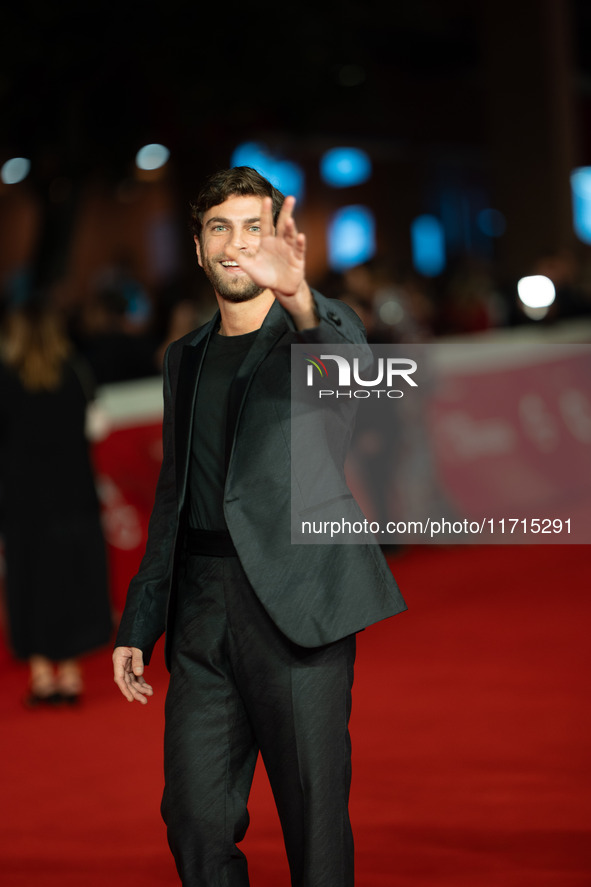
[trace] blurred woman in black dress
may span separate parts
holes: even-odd
[[[6,317],[0,353],[0,526],[5,546],[8,630],[14,655],[30,664],[30,686],[27,700],[30,705],[78,701],[84,688],[78,657],[108,642],[112,633],[104,541],[100,524],[98,502],[85,434],[85,415],[92,392],[87,371],[76,359],[54,313],[37,304],[12,312]]]

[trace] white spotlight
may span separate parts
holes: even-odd
[[[9,185],[16,184],[24,180],[27,176],[30,170],[30,162],[27,158],[19,157],[14,157],[5,162],[2,166],[0,172],[0,177],[3,183]]]
[[[139,169],[146,170],[154,170],[160,168],[165,165],[170,155],[169,151],[164,145],[153,143],[144,146],[137,152],[135,160],[136,165]]]
[[[519,298],[522,304],[522,308],[525,314],[532,319],[539,320],[546,316],[550,307],[555,300],[556,294],[555,288],[553,283],[548,277],[541,275],[534,275],[522,278],[518,282],[517,287]]]

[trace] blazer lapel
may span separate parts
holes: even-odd
[[[236,375],[230,392],[226,438],[226,469],[229,464],[244,403],[254,374],[267,355],[273,348],[280,337],[291,328],[286,313],[276,300],[272,305],[254,342],[239,369]]]
[[[191,439],[197,388],[203,362],[210,337],[219,324],[219,311],[209,323],[204,326],[200,332],[190,344],[183,346],[179,367],[179,372],[175,400],[175,455],[177,470],[177,490],[184,492],[180,499],[184,499],[184,494],[186,487],[190,454],[190,443]]]

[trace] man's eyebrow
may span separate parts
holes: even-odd
[[[232,220],[222,217],[214,217],[207,220],[206,226],[209,226],[219,224],[230,225],[232,224]],[[241,220],[237,220],[244,225],[251,225],[256,223],[260,223],[260,216],[256,217]]]

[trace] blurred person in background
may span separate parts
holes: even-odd
[[[431,294],[425,282],[408,268],[394,267],[382,259],[378,258],[346,269],[339,274],[332,272],[321,282],[320,289],[330,297],[337,298],[352,307],[362,321],[366,330],[368,342],[374,344],[426,342],[432,340],[435,308]]]
[[[462,260],[457,263],[443,284],[435,325],[435,335],[458,335],[482,333],[502,325],[505,321],[503,305],[488,268],[479,262],[468,260]]]
[[[162,374],[165,352],[170,344],[208,321],[218,306],[209,288],[203,285],[196,287],[193,282],[180,277],[169,281],[155,291],[154,306],[154,320],[153,329],[157,344],[154,354],[154,364]]]
[[[157,343],[148,327],[133,326],[128,320],[128,303],[124,290],[115,283],[97,288],[83,305],[78,315],[73,320],[71,337],[78,351],[89,365],[97,385],[104,385],[156,375],[159,371],[154,355]]]
[[[555,299],[543,320],[547,323],[582,317],[589,314],[591,306],[588,296],[585,291],[584,272],[583,267],[572,250],[564,248],[553,250],[549,249],[539,256],[532,269],[533,275],[541,275],[550,279],[554,285],[556,294]]]
[[[15,656],[30,663],[30,687],[25,701],[29,706],[78,702],[83,691],[83,679],[78,657],[109,642],[112,624],[108,591],[105,546],[100,523],[99,509],[85,432],[86,407],[92,396],[93,382],[85,365],[75,358],[56,315],[38,301],[6,314],[0,345],[0,528],[5,540],[7,610],[9,638]]]

